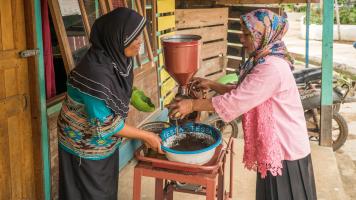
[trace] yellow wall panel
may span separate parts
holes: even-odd
[[[158,31],[161,31],[166,30],[172,28],[176,27],[175,26],[175,15],[170,15],[172,16],[166,16],[158,17],[157,22],[157,27]]]
[[[160,72],[160,74],[161,82],[162,82],[168,79],[170,76],[166,70],[164,69],[163,68]]]
[[[167,93],[171,91],[172,91],[172,90],[176,85],[176,83],[173,78],[168,79],[165,83],[164,82],[161,88],[161,95],[162,97],[166,96]]]
[[[167,105],[168,104],[172,101],[175,96],[175,92],[170,93],[167,97],[164,98],[163,102],[163,106]]]
[[[163,13],[174,12],[175,10],[175,0],[157,0],[157,12],[159,13]]]
[[[162,52],[160,55],[159,53],[159,60],[158,61],[159,67],[162,67],[164,65],[163,54]]]

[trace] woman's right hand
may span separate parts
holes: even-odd
[[[161,154],[165,154],[164,153],[161,149],[161,138],[156,134],[152,132],[149,132],[145,131],[145,135],[144,138],[142,138],[146,146],[156,151]]]
[[[194,87],[198,89],[205,90],[211,89],[211,85],[213,84],[213,80],[212,82],[211,80],[198,77],[194,77],[193,79],[192,77],[191,83],[193,86]]]

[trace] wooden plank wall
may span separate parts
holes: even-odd
[[[195,76],[207,78],[215,80],[225,74],[226,63],[227,45],[227,36],[228,8],[206,8],[202,9],[176,9],[176,24],[177,34],[194,34],[202,36],[203,43],[201,56],[202,58],[202,63],[200,68]]]
[[[212,8],[214,7],[216,3],[215,1],[207,0],[188,0],[190,1],[184,0],[176,0],[176,9],[184,9],[191,8],[189,9],[196,8]]]

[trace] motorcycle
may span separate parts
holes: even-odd
[[[320,68],[312,68],[308,69],[304,69],[293,73],[296,80],[300,94],[301,99],[303,107],[305,111],[305,117],[307,124],[308,132],[310,140],[315,141],[319,141],[320,137],[320,111],[321,89],[321,73],[322,73]],[[332,128],[332,147],[334,151],[338,150],[346,142],[348,135],[348,126],[346,121],[343,116],[339,113],[341,105],[345,103],[354,102],[356,101],[352,96],[354,95],[355,87],[355,82],[343,78],[339,75],[335,75],[333,82],[333,105]]]

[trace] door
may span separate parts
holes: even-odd
[[[31,108],[29,98],[29,90],[30,84],[28,74],[33,66],[28,67],[28,59],[19,57],[19,52],[26,49],[25,11],[24,8],[24,0],[0,0],[0,200],[36,199],[36,191],[34,156],[34,150],[40,148],[40,144],[34,144],[35,138],[31,125]],[[37,172],[36,176],[41,176]]]

